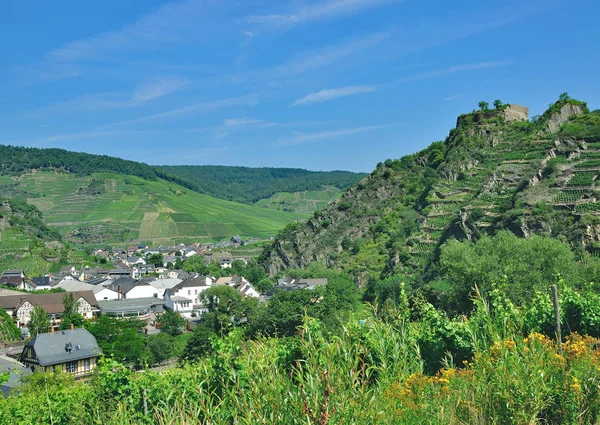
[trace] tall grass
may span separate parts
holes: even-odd
[[[489,300],[478,297],[472,317],[449,320],[442,312],[422,301],[409,310],[405,301],[399,308],[361,313],[361,317],[351,317],[339,330],[324,329],[320,321],[307,317],[296,338],[245,341],[240,329],[214,342],[214,354],[195,364],[187,364],[163,373],[135,373],[106,358],[89,385],[75,382],[63,375],[34,376],[20,395],[0,401],[0,423],[55,424],[298,424],[597,424],[600,418],[600,341],[593,337],[571,333],[559,352],[555,340],[535,329],[531,305],[526,314],[496,291]],[[542,303],[536,307],[544,316],[547,306]]]

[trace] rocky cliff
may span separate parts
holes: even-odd
[[[397,273],[421,276],[436,260],[439,246],[450,238],[473,240],[505,228],[525,238],[536,233],[569,239],[575,249],[593,251],[600,243],[600,189],[596,182],[600,168],[600,112],[589,113],[585,103],[569,99],[556,102],[536,123],[528,121],[528,108],[513,104],[489,111],[479,111],[459,116],[456,125],[444,142],[435,142],[423,151],[398,159],[383,162],[367,177],[345,192],[342,197],[304,223],[287,227],[263,254],[262,260],[272,276],[288,268],[304,267],[315,260],[352,273],[361,284],[370,279]]]

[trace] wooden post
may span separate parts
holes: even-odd
[[[555,324],[555,332],[558,345],[559,352],[562,352],[562,341],[561,334],[560,315],[559,302],[557,285],[553,284],[552,287],[552,292],[554,308]]]
[[[143,400],[144,416],[147,416],[148,414],[147,397],[147,390],[148,389],[144,388],[143,393]]]

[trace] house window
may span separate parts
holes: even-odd
[[[66,371],[69,373],[75,373],[77,370],[77,362],[75,361],[73,362],[68,362],[66,365]]]
[[[196,296],[198,292],[197,288],[195,291],[194,289],[194,293]]]
[[[90,369],[90,359],[84,359],[84,369],[85,371],[89,371]]]
[[[191,295],[191,290],[188,290],[188,295]]]

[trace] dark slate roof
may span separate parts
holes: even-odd
[[[140,282],[130,277],[120,277],[112,282],[108,287],[112,290],[118,292],[128,293],[132,289]]]
[[[24,293],[16,295],[0,297],[0,307],[6,310],[9,309],[13,310],[18,308],[26,301],[33,305],[39,305],[43,307],[48,314],[59,314],[64,312],[63,298],[66,293],[62,292],[55,293],[38,294]],[[90,305],[97,307],[97,302],[93,292],[91,291],[77,291],[73,293],[76,301],[83,297]]]
[[[85,329],[77,328],[77,329],[38,334],[30,341],[25,345],[33,347],[41,366],[48,366],[61,363],[99,356],[102,352],[93,335]],[[65,349],[69,344],[72,348],[70,353]]]
[[[42,276],[40,277],[35,277],[31,278],[31,280],[35,286],[41,286],[39,285],[45,286],[49,286],[51,282],[51,281],[50,277],[46,276]]]

